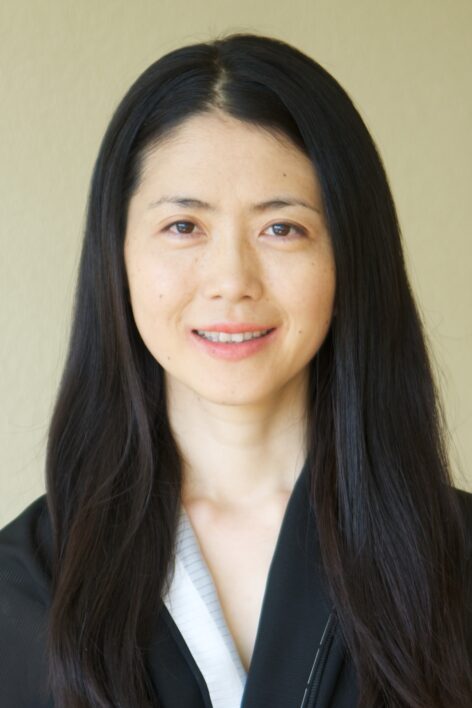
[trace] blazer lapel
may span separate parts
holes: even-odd
[[[241,708],[258,708],[269,705],[273,708],[303,708],[309,708],[305,691],[323,633],[328,624],[332,608],[327,592],[325,578],[321,562],[315,516],[310,500],[308,467],[306,460],[288,502],[279,533],[268,575],[251,662],[241,703]],[[165,705],[184,705],[190,708],[211,708],[210,696],[203,676],[167,608],[163,606],[156,631],[157,635],[150,648],[150,662],[151,674]],[[320,708],[327,706],[343,663],[344,651],[339,636],[335,635],[317,694],[316,706]]]
[[[308,679],[320,641],[330,615],[331,605],[326,591],[314,514],[310,503],[308,465],[306,461],[296,482],[286,509],[268,576],[251,663],[241,705],[242,708],[258,708],[269,705],[273,708],[301,708]]]
[[[149,646],[148,659],[148,666],[153,684],[161,705],[165,707],[181,706],[187,708],[213,708],[207,686],[203,676],[177,626],[173,620],[166,606],[162,605],[152,641]]]

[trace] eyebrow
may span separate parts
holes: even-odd
[[[295,198],[280,196],[272,199],[257,203],[253,203],[250,208],[254,212],[262,212],[270,209],[287,207],[292,206],[300,206],[316,212],[320,214],[320,210],[302,200]],[[189,197],[177,196],[165,196],[148,204],[148,209],[154,208],[163,204],[175,204],[182,207],[187,207],[200,209],[204,209],[215,212],[218,209],[207,202],[197,199]]]

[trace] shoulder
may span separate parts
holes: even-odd
[[[0,530],[0,581],[2,588],[7,584],[35,588],[39,599],[47,601],[49,593],[51,540],[49,516],[46,500],[46,495],[42,495],[29,504],[20,514]]]
[[[455,494],[464,524],[466,536],[468,556],[472,561],[472,493],[462,489],[453,487],[453,490]]]
[[[46,673],[46,637],[47,615],[50,593],[50,575],[49,570],[50,546],[49,519],[45,495],[34,501],[15,518],[0,530],[0,684],[2,688],[2,706],[9,708],[27,706],[48,706],[46,690],[44,684]]]
[[[466,510],[470,513],[472,510],[472,492],[459,488],[453,486],[453,490],[459,500],[460,504],[462,505],[464,510]]]
[[[464,570],[465,574],[463,580],[466,594],[467,610],[466,608],[465,629],[467,646],[470,655],[472,658],[472,493],[458,488],[454,488],[459,506],[461,510],[464,526],[466,541],[466,548],[467,558]]]

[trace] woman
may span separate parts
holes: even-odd
[[[397,217],[381,160],[361,118],[341,86],[318,63],[280,40],[248,34],[237,34],[172,51],[148,68],[123,97],[106,132],[93,173],[69,353],[49,432],[46,493],[1,531],[1,684],[4,706],[137,707],[333,708],[391,706],[466,708],[472,706],[470,586],[472,495],[454,488],[446,452],[445,433],[421,323],[406,274]]]

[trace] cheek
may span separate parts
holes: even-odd
[[[152,254],[135,252],[128,254],[126,265],[128,280],[132,303],[137,307],[153,310],[172,298],[176,299],[183,291],[183,287],[188,280],[182,277],[182,273],[172,263],[168,263],[165,258],[155,258]]]
[[[319,345],[327,333],[332,320],[334,306],[335,288],[335,279],[334,268],[329,265],[322,267],[316,265],[309,268],[298,281],[298,287],[292,291],[294,313],[296,317],[297,333],[301,336],[309,339],[311,344]]]
[[[158,362],[165,368],[171,364],[176,352],[174,339],[172,335],[176,328],[182,308],[180,304],[183,296],[182,289],[179,285],[180,281],[170,269],[154,264],[152,266],[148,263],[139,265],[129,265],[129,284],[131,308],[136,327],[146,347],[154,358]]]
[[[139,258],[129,256],[127,264],[127,268],[131,305],[135,321],[142,335],[146,334],[150,326],[154,327],[166,319],[184,296],[182,284],[187,282],[181,278],[178,273],[167,264],[148,257]]]

